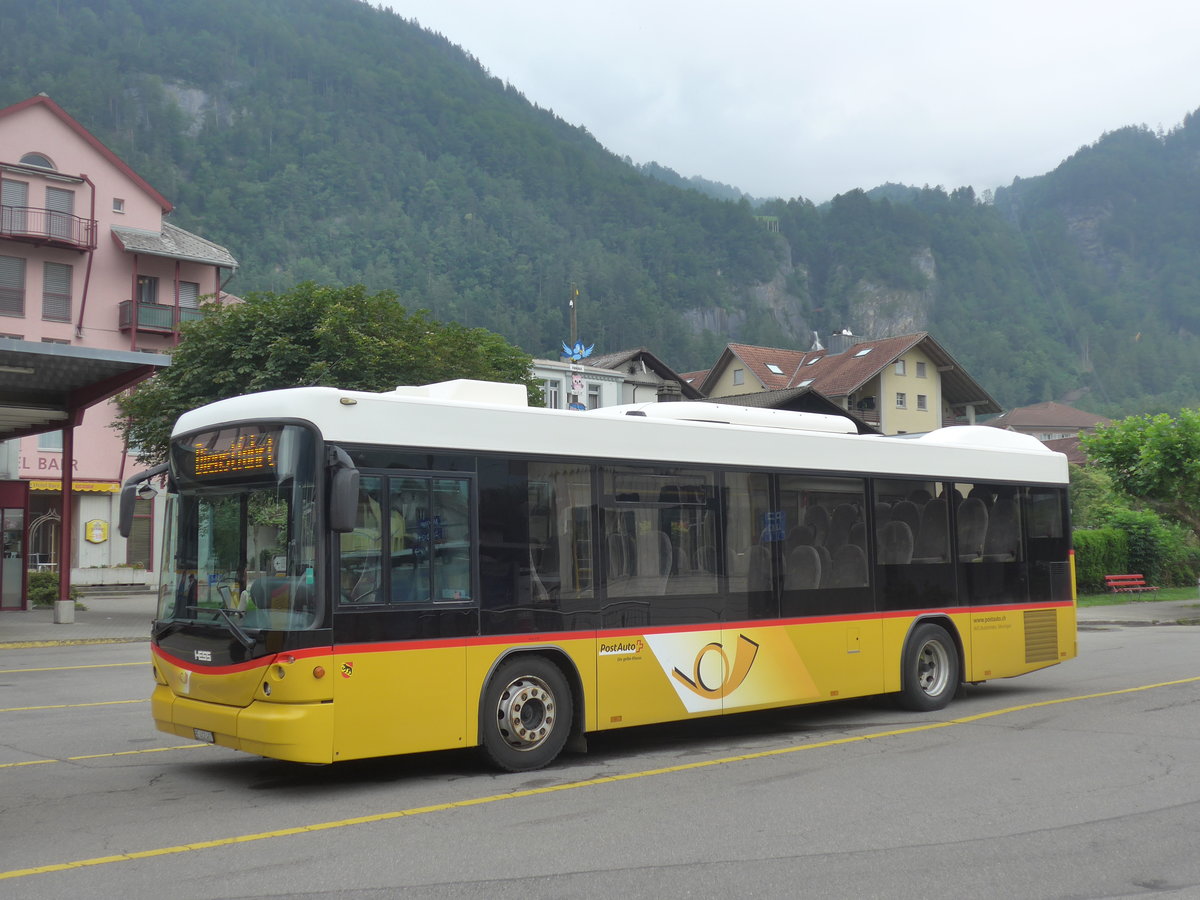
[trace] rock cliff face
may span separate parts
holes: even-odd
[[[926,286],[920,290],[904,290],[889,288],[866,279],[857,280],[850,293],[848,320],[835,323],[816,320],[810,309],[811,305],[791,290],[798,283],[808,289],[808,270],[785,263],[781,264],[772,280],[752,287],[747,293],[742,309],[713,308],[688,310],[683,316],[696,333],[706,330],[740,340],[747,321],[756,311],[768,314],[779,330],[778,345],[805,348],[811,345],[814,330],[821,330],[822,335],[831,326],[851,328],[854,333],[875,338],[926,331],[934,311],[937,289],[937,267],[931,248],[924,248],[912,257],[912,265],[926,278]]]
[[[851,305],[854,320],[851,326],[856,333],[875,338],[926,331],[934,309],[937,281],[936,264],[931,249],[924,248],[912,258],[912,264],[927,280],[926,288],[918,291],[890,289],[866,280],[859,281]]]
[[[729,335],[733,338],[740,336],[742,332],[746,321],[747,315],[744,309],[729,309],[722,307],[696,308],[684,311],[683,316],[685,320],[692,329],[697,334],[707,331],[717,334]]]
[[[1104,228],[1113,219],[1113,210],[1110,201],[1085,205],[1081,204],[1064,204],[1061,209],[1069,237],[1078,246],[1083,257],[1106,273],[1108,277],[1115,280],[1120,273],[1121,262],[1117,254],[1112,251],[1104,237]]]
[[[805,281],[808,275],[803,269],[797,270],[790,264],[784,264],[778,269],[774,278],[769,282],[754,286],[750,291],[750,302],[766,310],[790,343],[802,343],[812,334],[809,319],[803,308],[801,299],[788,291],[788,283],[792,276],[800,274]]]

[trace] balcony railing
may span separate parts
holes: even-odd
[[[201,318],[202,314],[201,310],[195,308],[181,307],[177,309],[173,306],[139,302],[137,306],[137,320],[136,327],[138,331],[166,334],[176,331],[175,316],[177,310],[180,323],[191,321]],[[132,301],[122,301],[119,305],[119,327],[121,331],[128,331],[134,327]]]
[[[96,221],[44,208],[4,205],[0,209],[0,237],[44,245],[80,250],[96,249]]]

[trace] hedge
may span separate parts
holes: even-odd
[[[1126,574],[1130,572],[1128,539],[1126,531],[1112,527],[1096,529],[1078,529],[1073,532],[1077,586],[1080,593],[1098,593],[1105,591],[1104,576],[1111,574]]]

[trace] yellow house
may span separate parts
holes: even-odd
[[[701,392],[710,399],[731,398],[739,395],[806,387],[823,395],[886,434],[919,433],[954,424],[974,424],[977,415],[1002,412],[1002,408],[927,332],[873,340],[837,335],[831,342],[831,348],[802,351],[730,343],[699,385]]]

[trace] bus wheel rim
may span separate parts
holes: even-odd
[[[500,694],[497,705],[497,724],[502,737],[511,748],[521,751],[533,750],[545,742],[553,731],[556,716],[554,695],[546,682],[534,676],[522,676],[512,680]]]
[[[928,696],[939,696],[946,688],[949,675],[949,661],[946,649],[940,641],[930,640],[921,647],[917,659],[917,678],[922,691]]]

